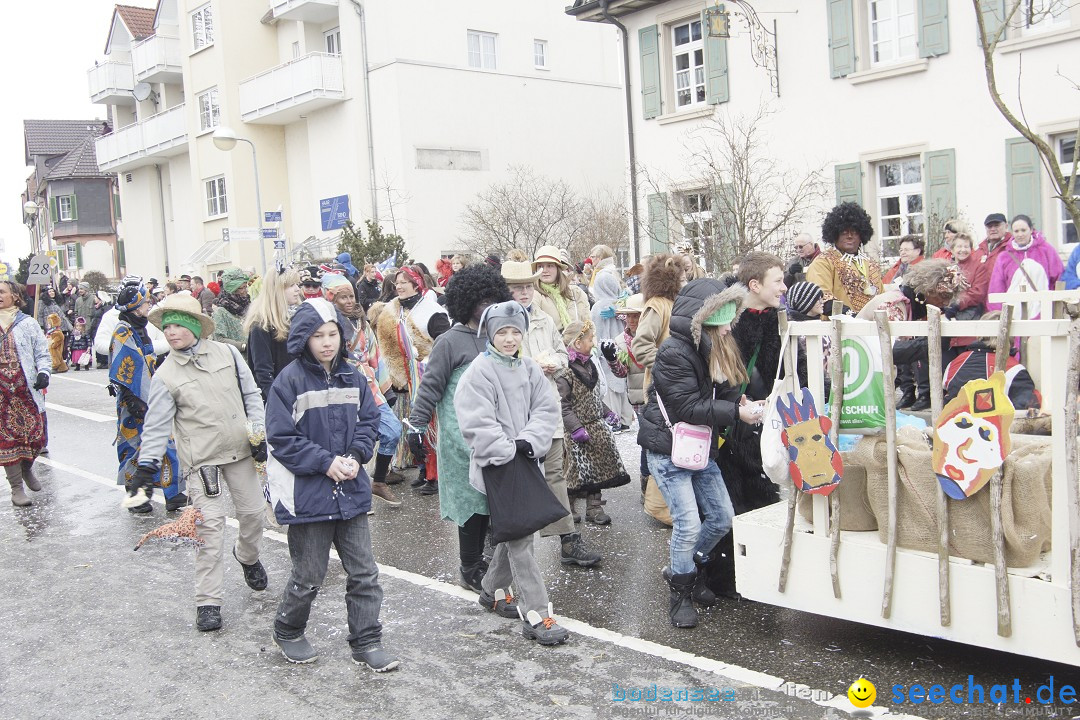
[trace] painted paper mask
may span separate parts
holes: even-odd
[[[1010,430],[1015,411],[1005,389],[1005,374],[996,371],[988,380],[976,379],[965,384],[958,395],[944,407],[935,429],[932,459],[933,468],[945,493],[953,499],[962,500],[978,492],[998,470],[1011,450]]]
[[[792,392],[777,400],[777,409],[784,427],[781,438],[788,451],[790,475],[796,487],[806,493],[827,495],[832,492],[841,480],[843,472],[842,457],[830,438],[831,420],[818,414],[812,394],[804,388],[800,388],[801,403]]]

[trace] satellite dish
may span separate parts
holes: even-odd
[[[136,100],[141,102],[147,100],[151,95],[153,91],[151,85],[145,82],[139,82],[133,88],[132,93]]]

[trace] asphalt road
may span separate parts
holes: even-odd
[[[290,563],[282,533],[268,532],[262,546],[271,588],[262,593],[249,592],[235,563],[226,561],[225,630],[205,635],[194,630],[191,550],[156,545],[131,553],[137,537],[166,519],[159,506],[152,521],[137,520],[119,508],[120,491],[115,487],[114,410],[102,370],[55,377],[48,396],[51,453],[40,472],[45,486],[30,509],[11,508],[0,489],[0,548],[9,576],[0,600],[0,626],[13,638],[0,653],[0,718],[224,716],[250,717],[296,711],[303,717],[357,710],[380,717],[407,713],[415,717],[472,717],[510,711],[520,717],[613,717],[658,714],[777,718],[849,718],[848,686],[862,674],[879,688],[874,715],[951,718],[1080,716],[1069,706],[890,704],[891,685],[967,683],[969,674],[986,688],[1019,680],[1027,695],[1054,675],[1055,684],[1079,684],[1080,672],[1070,667],[745,601],[726,600],[704,612],[695,630],[674,630],[667,621],[667,593],[659,571],[666,563],[669,531],[642,513],[637,490],[637,449],[632,432],[617,437],[634,483],[606,494],[611,527],[583,527],[583,536],[606,560],[596,569],[565,568],[559,563],[556,539],[539,540],[536,550],[557,616],[573,635],[565,647],[541,648],[521,639],[517,623],[482,612],[471,593],[456,587],[456,531],[439,517],[437,497],[423,497],[401,484],[402,508],[380,507],[371,520],[375,555],[382,568],[385,644],[403,657],[401,671],[378,677],[349,663],[343,603],[343,575],[335,564],[314,608],[309,636],[324,654],[314,666],[287,666],[270,639],[270,625]],[[732,689],[731,700],[675,703],[618,701],[619,690],[652,687]]]

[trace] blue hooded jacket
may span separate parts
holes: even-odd
[[[347,252],[343,252],[337,256],[336,261],[342,265],[345,269],[351,282],[355,283],[359,276],[360,272],[355,265],[352,264],[351,259],[351,254]]]
[[[337,484],[326,475],[335,457],[351,454],[362,465],[371,459],[377,439],[379,412],[363,376],[345,360],[344,332],[334,306],[322,299],[309,299],[302,304],[292,318],[287,348],[296,358],[275,378],[267,401],[265,417],[269,456],[267,467],[270,497],[278,522],[284,525],[335,520],[347,520],[367,512],[371,506],[370,480],[362,467],[356,478]],[[308,339],[326,322],[336,322],[343,339],[341,351],[330,373],[326,373],[307,348]]]

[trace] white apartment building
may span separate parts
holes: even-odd
[[[266,222],[293,256],[303,247],[332,255],[345,217],[362,227],[365,219],[377,219],[386,231],[402,234],[412,256],[432,263],[441,254],[459,249],[460,214],[478,192],[507,178],[510,166],[521,165],[584,190],[625,188],[624,114],[616,30],[573,21],[556,0],[446,2],[390,0],[161,0],[153,9],[116,6],[103,59],[88,72],[92,100],[108,105],[114,129],[96,142],[101,170],[118,173],[123,213],[121,229],[127,269],[147,275],[211,271],[232,264],[252,267],[260,264],[257,203],[265,213],[280,211],[281,222]],[[258,169],[258,199],[251,147],[242,142],[226,152],[213,144],[214,131],[224,125],[255,147]],[[274,251],[270,238],[263,247],[269,259]]]
[[[835,201],[852,200],[862,203],[874,220],[876,247],[893,256],[896,238],[921,229],[926,217],[962,217],[981,235],[983,219],[991,212],[1026,213],[1063,254],[1078,237],[1032,147],[997,112],[988,93],[972,0],[729,0],[731,39],[710,37],[705,19],[713,0],[578,0],[565,10],[580,21],[605,23],[604,12],[627,29],[631,94],[641,222],[649,231],[640,242],[655,252],[695,231],[710,214],[708,195],[688,176],[685,140],[716,114],[727,119],[753,115],[763,102],[775,112],[765,122],[769,155],[794,167],[822,166],[835,187],[803,229],[820,238],[820,217]],[[1066,169],[1072,166],[1080,103],[1080,5],[1050,0],[1026,1],[996,55],[998,86],[1007,104],[1019,114],[1018,86],[1027,122],[1055,146]],[[751,57],[755,41],[745,20],[750,3],[768,34],[757,34],[776,51],[778,94],[767,71]],[[1001,15],[1006,0],[983,0],[984,13]],[[659,189],[641,181],[642,174],[670,179]]]

